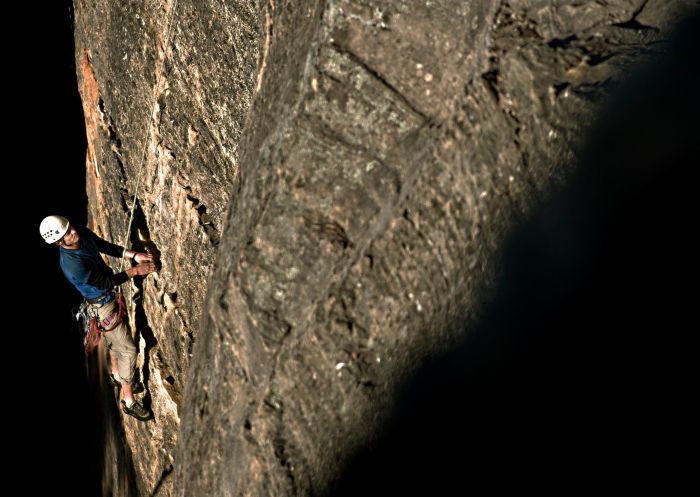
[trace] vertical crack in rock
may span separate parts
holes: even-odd
[[[151,408],[152,398],[149,386],[150,372],[151,350],[158,345],[158,341],[151,326],[143,302],[145,277],[137,277],[132,280],[135,291],[132,297],[134,307],[135,343],[139,344],[140,338],[144,338],[145,346],[143,353],[143,382],[146,392],[144,399],[144,406]],[[151,239],[145,215],[137,199],[135,199],[136,204],[131,232],[131,245],[136,251],[152,253],[158,261],[160,253],[155,244]]]
[[[203,229],[213,246],[218,246],[220,239],[219,230],[214,226],[211,218],[207,211],[206,205],[200,203],[201,200],[188,193],[187,196],[187,200],[192,203],[192,207],[195,209],[197,213],[199,226]]]

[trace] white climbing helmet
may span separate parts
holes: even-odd
[[[44,238],[45,242],[50,244],[56,242],[62,238],[68,230],[69,226],[69,222],[65,217],[52,215],[44,218],[40,225],[40,235]]]

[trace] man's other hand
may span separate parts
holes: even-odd
[[[155,262],[155,259],[153,254],[145,253],[136,253],[134,257],[134,261],[137,263]]]
[[[156,271],[156,264],[153,262],[144,262],[126,270],[127,275],[130,277],[147,275]]]

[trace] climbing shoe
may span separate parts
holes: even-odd
[[[121,403],[123,412],[141,421],[146,421],[153,418],[153,413],[135,400],[129,408],[126,404],[122,399]]]
[[[142,382],[139,381],[131,385],[133,394],[138,394],[144,392],[145,390],[144,386]],[[121,389],[121,382],[115,379],[114,375],[110,374],[109,373],[109,377],[112,384],[119,389]]]

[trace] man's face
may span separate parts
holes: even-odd
[[[76,246],[80,238],[79,234],[72,225],[69,225],[68,229],[62,239],[58,243],[59,245],[67,247],[71,247]]]

